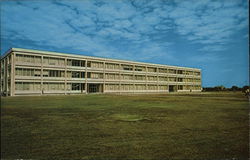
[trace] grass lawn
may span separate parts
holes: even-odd
[[[94,95],[50,96],[24,97],[5,97],[1,99],[1,158],[8,159],[18,158],[29,159],[94,159],[92,160],[101,159],[225,159],[229,158],[244,159],[248,158],[249,150],[249,123],[248,118],[249,106],[248,99],[241,93],[220,93],[193,94],[189,95],[181,94],[155,95]]]

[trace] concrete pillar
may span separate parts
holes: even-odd
[[[105,76],[106,71],[105,73],[106,69],[106,64],[104,60],[103,65],[103,93],[105,93],[105,86],[106,82],[105,84],[106,78],[106,74]]]
[[[67,58],[65,58],[64,61],[65,65],[65,69],[64,74],[65,72],[64,79],[64,87],[65,85],[64,92],[65,96],[67,93]]]
[[[121,90],[121,63],[119,63],[119,90]],[[120,91],[120,93],[121,93],[121,92]]]
[[[156,67],[157,77],[157,92],[159,92],[159,69],[160,68]]]
[[[4,60],[5,72],[5,88],[6,96],[8,96],[8,63],[7,62],[8,56],[6,56]]]
[[[88,80],[87,82],[87,71],[88,73],[87,66],[88,60],[86,58],[85,63],[85,92],[86,90],[85,94],[87,94],[88,90],[88,89],[87,86],[88,88],[87,84]]]
[[[133,92],[134,94],[136,89],[135,86],[135,65],[131,65],[133,66],[133,71],[132,69],[133,73]]]
[[[41,56],[41,94],[40,92],[41,95],[45,93],[42,92],[44,92],[43,79],[43,56]]]
[[[146,90],[148,90],[148,68],[149,67],[145,66],[145,71],[146,71],[145,75],[146,81],[145,79],[146,83]]]
[[[10,54],[11,58],[11,66],[10,79],[11,83],[10,81],[11,85],[10,90],[10,96],[14,96],[15,94],[15,61],[14,63],[15,58],[14,60],[15,56],[14,58],[15,53],[13,52]]]

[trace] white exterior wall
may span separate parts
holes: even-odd
[[[1,63],[4,63],[1,68],[1,72],[4,72],[1,77],[1,83],[3,83],[3,88],[1,88],[1,93],[9,96],[20,95],[31,95],[54,94],[85,94],[89,92],[89,84],[99,84],[99,90],[103,93],[168,93],[170,86],[175,85],[175,91],[180,92],[201,91],[201,70],[199,69],[164,65],[145,63],[110,59],[76,55],[59,53],[13,48],[1,58]],[[184,74],[162,73],[159,72],[160,69],[166,69],[166,71],[173,69],[179,71],[193,73],[197,73],[197,75],[193,74],[192,75]],[[22,69],[21,73],[29,73],[29,69],[31,74],[39,70],[41,76],[36,76],[18,75],[15,72],[17,68]],[[84,66],[69,66],[67,60],[79,60],[86,63]],[[57,74],[60,71],[64,72],[64,76],[60,77],[49,77],[43,76],[47,70],[51,70],[49,72]],[[177,81],[178,78],[183,80],[188,78],[189,82],[167,81],[162,81],[160,77],[166,77],[164,78],[175,77]],[[77,78],[68,77],[68,72],[76,72],[81,74],[85,73],[85,77]],[[33,58],[27,58],[28,62],[20,62],[16,55],[31,56],[37,56]],[[81,88],[80,90],[72,90],[74,86],[69,87],[70,83],[80,84]],[[32,84],[29,83],[34,83],[33,87],[40,83],[40,89],[32,90],[25,90],[25,87],[32,88]],[[115,69],[110,69],[106,68],[105,64],[111,64],[116,64]],[[123,74],[131,75],[132,80],[126,79],[122,79]],[[122,84],[130,84],[130,89],[122,89]],[[136,66],[144,67],[144,71],[135,71]],[[190,90],[183,88],[182,90],[178,89],[178,86],[190,86]],[[107,74],[116,74],[116,79],[110,79]],[[131,70],[124,70],[123,65],[129,65]],[[52,59],[50,64],[46,64],[47,57]],[[94,64],[94,67],[88,65],[89,62],[100,62]],[[155,68],[156,72],[150,72],[147,68]],[[143,80],[137,80],[134,78],[138,76],[142,76]],[[11,66],[9,78],[8,75],[8,66]],[[155,80],[147,79],[151,76],[155,76]],[[46,89],[46,86],[52,86],[52,88]],[[53,58],[60,58],[54,62]],[[149,88],[155,85],[154,90]],[[138,84],[140,88],[144,89],[136,89]],[[60,88],[62,83],[65,88]],[[114,84],[114,88],[108,86]],[[167,89],[161,89],[161,86],[163,86]],[[21,85],[23,89],[17,88]],[[48,85],[51,83],[56,85]],[[56,90],[57,87],[61,90]],[[89,73],[91,77],[88,77]],[[10,87],[7,87],[9,83]]]

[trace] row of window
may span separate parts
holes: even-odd
[[[146,71],[146,67],[144,66],[140,66],[134,65],[136,66],[123,64],[122,63],[121,68],[119,64],[111,63],[105,63],[105,68],[108,69],[115,69],[119,70],[120,69],[130,71]],[[17,54],[16,57],[17,61],[20,62],[25,62],[30,63],[41,64],[41,57],[39,56],[23,55]],[[200,72],[192,71],[181,70],[162,68],[158,68],[158,72],[161,73],[179,74],[192,75],[200,75]],[[43,63],[46,65],[50,65],[65,66],[65,59],[61,58],[48,57],[44,57],[43,59]],[[67,59],[67,64],[68,66],[72,66],[85,67],[85,61],[83,60],[81,60]],[[88,61],[87,63],[87,67],[96,68],[104,68],[104,63],[102,62]],[[147,67],[148,72],[157,72],[157,68],[153,67]]]
[[[15,85],[15,90],[20,90],[20,91],[24,90],[29,91],[38,91],[42,90],[47,91],[64,91],[66,87],[67,92],[68,91],[81,90],[85,90],[85,85],[82,83],[67,83],[66,86],[65,85],[64,83],[50,83],[44,82],[43,84],[43,88],[40,87],[42,86],[40,82],[16,82]],[[122,85],[116,84],[106,84],[105,86],[105,90],[159,90],[168,90],[168,86],[166,85],[158,85],[160,86],[154,85],[150,85],[146,86],[145,84],[120,84]],[[193,86],[183,85],[179,85],[178,88],[178,90],[198,90],[202,87],[199,85]]]
[[[41,75],[41,71],[40,69],[36,69],[20,68],[16,68],[15,75],[20,76],[31,76],[40,77]],[[65,71],[59,70],[43,70],[43,77],[65,77]],[[66,77],[71,78],[84,78],[85,76],[85,72],[73,71],[67,71],[66,73]]]
[[[147,90],[146,85],[144,84],[134,84],[136,85],[130,84],[121,84],[121,86],[118,85],[120,84],[106,84],[105,86],[105,90]],[[148,90],[157,90],[158,86],[157,88],[157,85],[148,85]],[[165,86],[161,86],[161,89],[165,89],[163,88],[167,89],[167,86],[163,87]]]
[[[121,76],[118,75],[120,74],[106,73],[105,76],[106,79],[119,80],[120,80],[121,77],[121,80],[146,80],[146,76],[144,75],[134,75],[136,76],[125,74],[121,74]],[[41,75],[41,70],[39,69],[18,68],[17,68],[15,74],[18,76],[31,76],[40,77]],[[196,78],[195,79],[191,78],[185,78],[169,77],[159,76],[159,81],[181,82],[200,82],[200,79]],[[43,77],[65,77],[65,71],[59,70],[43,70]],[[85,78],[85,72],[75,71],[67,71],[66,73],[66,77],[71,78]],[[103,79],[103,73],[96,73],[88,72],[87,74],[87,78],[98,79]],[[157,76],[147,76],[147,80],[150,81],[157,81]]]
[[[49,91],[64,91],[65,89],[65,84],[63,83],[50,83],[44,82],[43,84],[43,88],[40,87],[42,86],[40,82],[16,82],[15,85],[15,90],[26,91],[42,91],[40,90]],[[84,84],[78,83],[67,83],[66,86],[66,90],[68,91],[73,90],[71,91],[78,90],[84,90]]]
[[[144,84],[120,84],[122,85],[116,84],[106,84],[105,86],[105,90],[159,90],[157,89],[162,90],[168,90],[168,86],[166,85],[158,85],[160,86],[154,85],[147,85],[147,86]],[[198,86],[179,85],[178,88],[178,90],[191,90],[189,89],[196,90],[200,90],[201,88],[201,86],[197,85]],[[177,87],[176,85],[175,87]]]

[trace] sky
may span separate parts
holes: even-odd
[[[200,68],[202,71],[202,87],[208,87],[222,85],[229,87],[235,85],[239,86],[248,85],[249,79],[249,49],[248,0],[134,0],[44,0],[1,0],[1,54],[3,54],[10,48],[21,48],[60,52],[119,59],[161,64]]]

